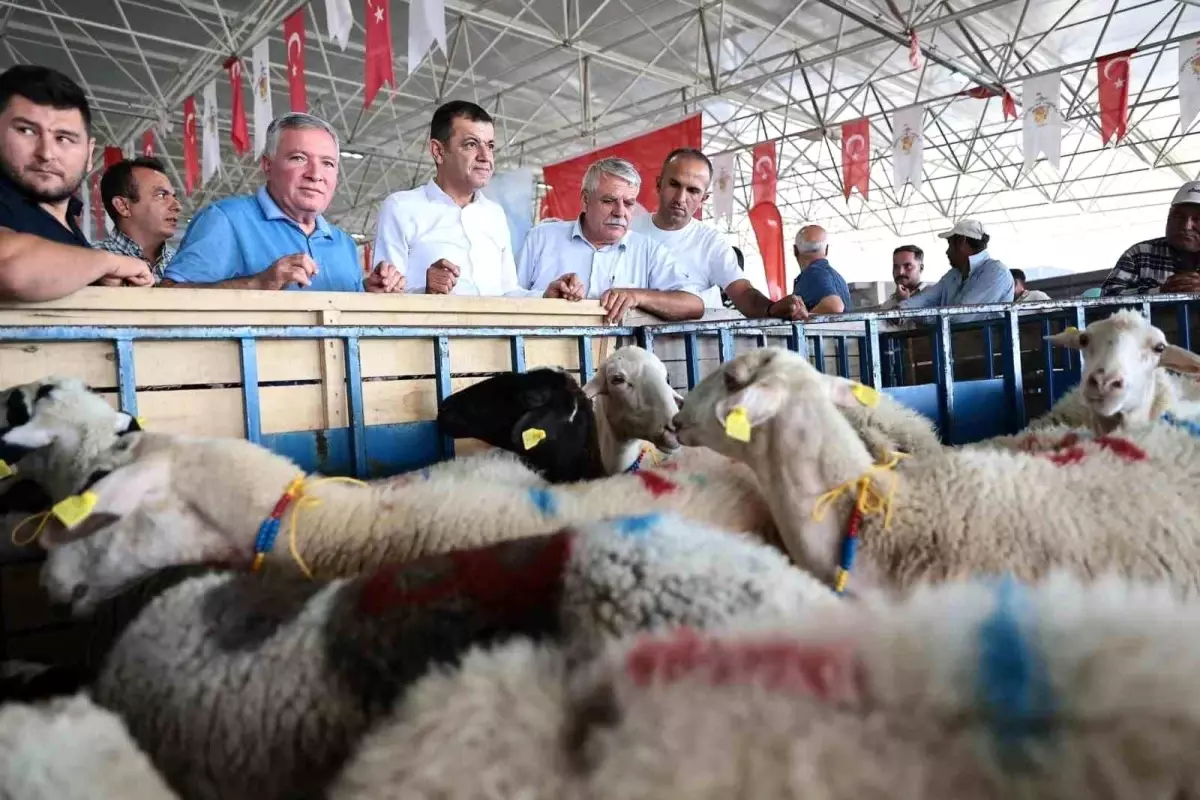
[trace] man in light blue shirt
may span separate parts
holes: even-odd
[[[1012,302],[1014,293],[1014,280],[1009,270],[1002,262],[990,257],[987,248],[990,238],[980,220],[962,219],[948,232],[940,233],[938,237],[948,239],[947,256],[952,268],[934,285],[898,304],[897,309],[906,309],[1008,303]],[[953,322],[967,322],[996,318],[992,313],[951,317]]]
[[[642,178],[627,160],[611,157],[594,162],[585,173],[581,193],[583,211],[576,220],[544,222],[530,230],[517,263],[518,282],[523,289],[543,291],[546,296],[578,301],[586,297],[600,300],[611,322],[619,322],[626,312],[639,308],[662,319],[675,320],[696,319],[704,315],[699,276],[689,276],[669,250],[649,237],[630,230]]]
[[[339,146],[336,133],[325,121],[307,114],[289,113],[273,120],[268,129],[261,164],[267,182],[253,194],[226,198],[209,205],[193,218],[177,253],[163,275],[162,285],[263,290],[306,289],[317,291],[402,292],[405,276],[389,264],[381,261],[365,280],[352,238],[321,216],[333,198],[338,176]]]

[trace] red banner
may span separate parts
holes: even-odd
[[[870,127],[868,119],[864,118],[851,122],[843,123],[842,131],[843,191],[847,201],[853,188],[857,188],[864,199],[868,198],[870,165]]]
[[[230,79],[232,102],[232,116],[230,136],[236,153],[241,156],[250,149],[250,142],[242,86],[243,67],[240,58],[236,56],[232,56],[223,63]]]
[[[1102,141],[1106,145],[1112,136],[1118,142],[1125,136],[1128,116],[1128,96],[1130,69],[1130,56],[1136,51],[1128,50],[1102,57],[1097,60],[1097,73]]]
[[[365,73],[364,98],[364,110],[369,107],[384,83],[395,86],[393,67],[393,55],[390,31],[389,0],[366,0],[366,16],[363,23],[366,28],[364,65]]]
[[[777,184],[777,165],[776,146],[774,140],[756,144],[752,152],[753,165],[752,176],[752,207],[762,203],[774,204],[776,200]]]
[[[701,148],[701,116],[697,114],[676,123],[602,149],[595,150],[580,156],[543,167],[544,180],[551,188],[543,201],[542,216],[570,220],[575,219],[580,212],[580,195],[583,177],[588,167],[601,158],[614,156],[626,159],[636,167],[642,180],[637,202],[651,214],[657,210],[658,195],[656,185],[663,161],[672,150],[681,147]]]
[[[125,159],[121,148],[112,146],[106,146],[103,151],[103,162],[106,170],[113,165]]]
[[[305,73],[305,18],[304,5],[284,20],[284,29],[287,57],[287,70],[291,112],[307,112]]]
[[[976,86],[961,92],[957,96],[969,97],[977,99],[983,99],[1000,96],[1000,92],[988,87]],[[1002,108],[1005,119],[1011,118],[1015,120],[1018,116],[1015,101],[1011,93],[1006,90],[1003,93],[1003,101]]]
[[[198,150],[195,102],[194,96],[189,96],[184,102],[183,111],[184,117],[183,145],[185,164],[185,190],[188,195],[192,194],[199,182],[201,173]]]
[[[786,293],[786,270],[782,222],[781,216],[775,204],[771,203],[758,203],[751,208],[749,216],[763,261],[765,274],[768,286],[768,295],[772,301],[780,300]]]
[[[149,129],[144,132],[142,139],[141,155],[148,157],[152,157],[154,154],[154,136],[153,129]]]

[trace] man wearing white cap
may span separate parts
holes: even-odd
[[[1165,236],[1137,243],[1124,252],[1101,286],[1102,295],[1119,295],[1165,293],[1200,293],[1200,181],[1185,183],[1177,192],[1172,201],[1166,224]]]
[[[1014,293],[1014,279],[1003,263],[991,257],[986,249],[990,239],[981,221],[963,218],[949,231],[938,234],[940,238],[949,240],[946,253],[952,268],[934,285],[900,303],[898,308],[907,309],[1004,303],[1012,302]],[[962,322],[986,318],[986,314],[968,317],[957,317],[953,321]]]

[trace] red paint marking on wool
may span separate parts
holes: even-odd
[[[640,471],[637,475],[645,487],[653,496],[658,497],[674,491],[679,487],[676,483],[666,478],[651,471]]]
[[[677,463],[667,463],[661,465],[657,468],[664,471],[673,472],[677,472],[679,467]]]
[[[1142,461],[1147,458],[1147,454],[1130,440],[1108,435],[1099,437],[1095,440],[1100,446],[1110,450],[1115,454],[1128,461]]]
[[[644,640],[627,653],[626,670],[637,686],[643,687],[674,683],[690,677],[718,686],[759,684],[772,691],[810,696],[829,702],[858,701],[864,693],[863,667],[854,656],[849,645],[834,643],[804,644],[789,640],[744,641],[724,642],[716,638],[703,638],[693,630],[682,629],[669,637]]]
[[[1055,464],[1061,466],[1082,462],[1085,456],[1084,449],[1078,446],[1073,446],[1067,449],[1048,456],[1049,460]]]

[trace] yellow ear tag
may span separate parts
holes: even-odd
[[[98,497],[94,492],[86,491],[80,495],[73,495],[52,506],[51,513],[68,528],[73,528],[89,516],[98,501]]]
[[[144,417],[135,417],[136,423],[137,421],[138,426],[144,430],[146,426]]]
[[[3,460],[0,460],[0,480],[10,477],[16,474],[16,468],[10,465]]]
[[[737,406],[729,412],[725,419],[725,432],[728,437],[741,442],[750,442],[752,426],[746,409],[741,406]]]
[[[871,408],[878,406],[880,400],[878,392],[871,387],[860,383],[854,383],[852,390],[853,396],[863,405]]]
[[[547,437],[545,431],[537,428],[529,428],[522,432],[522,438],[524,449],[528,450],[533,448],[539,443]]]

